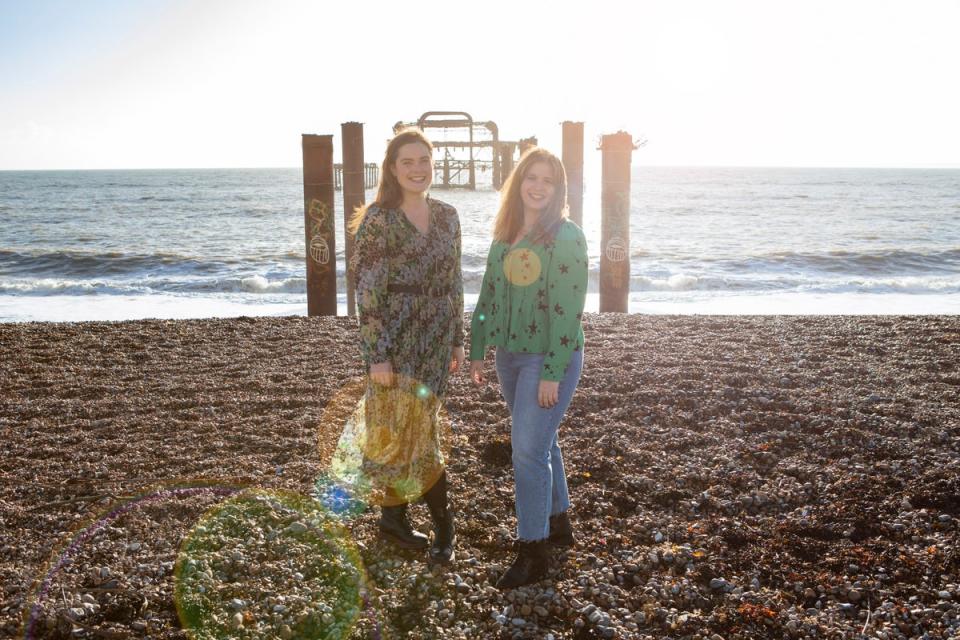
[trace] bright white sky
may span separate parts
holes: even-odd
[[[393,122],[416,119],[424,110],[466,110],[479,120],[495,120],[507,140],[537,134],[542,145],[559,151],[561,120],[585,120],[588,157],[599,135],[622,129],[649,141],[634,157],[634,165],[679,165],[960,167],[960,0],[665,0],[661,2],[458,1],[294,0],[0,0],[0,169],[300,166],[300,133],[334,133],[338,149],[341,121],[364,121],[368,161],[379,161]]]

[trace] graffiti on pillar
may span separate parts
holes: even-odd
[[[310,247],[310,254],[312,259],[320,265],[325,265],[329,263],[330,255],[329,246],[323,235],[315,235],[311,238]]]
[[[322,233],[329,218],[329,208],[327,204],[321,200],[315,198],[310,201],[308,208],[308,216],[311,221],[311,235]]]
[[[612,262],[621,262],[625,260],[627,255],[626,244],[622,238],[618,236],[614,236],[608,240],[605,249],[605,254],[607,259]]]
[[[330,215],[329,208],[327,204],[321,200],[315,198],[310,201],[308,208],[308,216],[310,220],[310,224],[311,238],[309,246],[309,252],[312,259],[317,263],[321,265],[327,265],[330,260],[330,248],[324,235]]]

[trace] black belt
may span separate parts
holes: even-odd
[[[435,297],[445,297],[450,295],[451,291],[451,287],[423,287],[415,285],[408,285],[388,284],[387,291],[393,293],[404,293],[416,295],[421,295]]]

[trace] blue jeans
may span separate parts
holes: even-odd
[[[511,429],[512,455],[515,480],[515,500],[518,524],[517,535],[521,540],[530,541],[544,540],[549,534],[549,516],[567,511],[570,505],[567,485],[561,452],[558,441],[558,427],[577,387],[582,369],[583,351],[575,351],[559,385],[558,403],[547,410],[538,405],[538,391],[544,354],[510,352],[498,347],[496,351],[496,367],[503,394],[511,413],[512,422]]]

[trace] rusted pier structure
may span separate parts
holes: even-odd
[[[337,315],[336,264],[334,202],[333,135],[302,134],[306,256],[307,302],[308,316]]]
[[[379,166],[374,163],[365,163],[363,166],[364,182],[364,189],[371,189],[377,187],[379,180]],[[334,166],[335,190],[339,191],[343,189],[343,164],[337,162]]]
[[[530,149],[538,145],[538,139],[534,136],[522,139],[518,142],[519,150],[519,154],[521,157]]]
[[[637,148],[630,134],[621,131],[616,133],[602,136],[600,147],[602,154],[601,225],[599,312],[628,312],[630,281],[630,197],[632,152]]]
[[[302,134],[308,315],[337,315],[337,295],[334,196],[335,188],[343,190],[344,227],[348,226],[353,211],[364,203],[364,189],[375,187],[379,179],[379,166],[363,161],[363,124],[351,122],[341,125],[344,165],[333,166],[333,135]],[[494,188],[500,189],[514,167],[515,159],[537,144],[535,136],[516,141],[500,140],[496,122],[476,122],[467,112],[426,112],[414,123],[396,122],[395,132],[407,126],[417,126],[425,131],[439,152],[434,158],[435,187],[476,189],[478,171],[490,171]],[[632,152],[645,144],[645,140],[635,142],[628,132],[602,135],[599,149],[602,153],[600,280],[600,312],[628,312],[630,285],[630,202]],[[583,227],[583,199],[584,127],[582,122],[564,122],[562,158],[568,173],[568,199],[573,220]],[[347,267],[348,313],[354,314],[353,275]],[[348,266],[353,252],[352,237],[345,232],[345,255]],[[443,129],[443,138],[428,134],[433,129]],[[449,131],[460,132],[462,137],[448,138]],[[466,159],[454,155],[466,151]]]
[[[512,169],[518,142],[500,140],[498,125],[492,121],[475,121],[469,113],[456,111],[429,111],[424,113],[414,122],[397,122],[394,126],[394,134],[407,127],[415,126],[423,130],[434,145],[435,151],[434,188],[463,188],[473,190],[477,188],[477,173],[490,171],[492,188],[499,189]]]
[[[348,122],[341,125],[343,169],[343,186],[342,190],[344,229],[349,229],[350,222],[356,210],[365,204],[365,177],[363,123]],[[355,287],[354,274],[350,267],[354,250],[353,234],[345,233],[345,271],[348,315],[355,316]]]
[[[583,176],[584,154],[584,122],[578,122],[564,121],[562,125],[562,161],[565,168],[567,179],[567,200],[569,209],[570,219],[579,226],[583,227]]]

